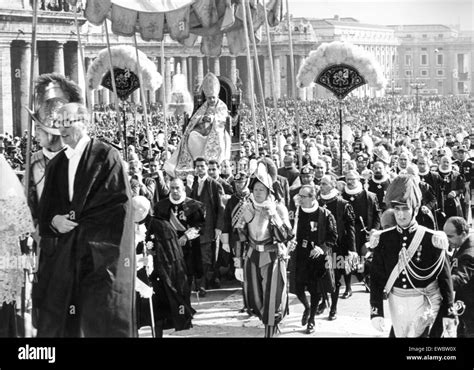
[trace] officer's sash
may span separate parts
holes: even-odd
[[[174,229],[177,231],[183,232],[186,231],[186,227],[182,224],[176,216],[174,212],[171,212],[170,218],[170,222]]]
[[[418,248],[420,243],[423,238],[427,228],[422,226],[418,226],[418,228],[406,252],[407,256],[406,263],[402,257],[403,250],[403,246],[401,250],[400,250],[398,262],[392,271],[390,275],[384,288],[384,299],[387,299],[390,292],[396,280],[401,272],[405,269],[405,264],[409,262],[415,253]]]
[[[245,199],[240,199],[238,203],[234,208],[232,211],[231,216],[231,222],[232,228],[235,228],[237,224],[240,220],[244,210]]]

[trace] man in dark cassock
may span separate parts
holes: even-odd
[[[187,277],[186,267],[182,247],[182,240],[183,236],[179,237],[172,223],[165,218],[161,218],[159,213],[150,219],[147,228],[146,244],[144,246],[153,257],[153,270],[148,278],[152,285],[154,294],[152,295],[154,311],[155,327],[156,337],[162,337],[164,329],[168,329],[173,328],[177,331],[188,329],[192,327],[192,318],[196,311],[191,307],[191,289]]]
[[[385,209],[384,202],[383,198],[390,183],[390,179],[387,171],[387,167],[385,163],[380,160],[376,160],[372,166],[373,173],[373,177],[368,182],[368,186],[367,190],[372,193],[376,194],[379,205],[382,213]]]
[[[180,178],[175,178],[170,183],[170,197],[162,200],[154,206],[154,214],[158,219],[169,220],[178,237],[178,244],[182,249],[186,266],[186,272],[189,284],[191,287],[194,275],[201,279],[202,271],[201,256],[199,242],[200,231],[204,224],[205,220],[205,208],[202,203],[186,196],[185,186]]]
[[[355,215],[355,229],[356,251],[360,257],[364,257],[366,252],[363,247],[369,240],[370,231],[380,229],[380,210],[376,195],[374,193],[364,190],[361,182],[359,173],[355,170],[351,170],[346,173],[345,179],[347,183],[342,194],[343,199],[349,201],[353,208]],[[359,280],[364,280],[367,288],[368,283],[367,280],[369,276],[360,272],[355,273]],[[348,298],[352,296],[351,286],[348,284],[342,298]]]
[[[421,192],[414,177],[408,174],[403,174],[396,177],[388,188],[386,196],[387,206],[394,209],[396,226],[377,232],[377,237],[372,239],[373,257],[371,268],[371,282],[370,297],[372,326],[381,332],[385,329],[384,308],[383,300],[387,298],[393,327],[393,337],[419,337],[427,335],[438,313],[443,316],[443,325],[448,332],[453,330],[455,323],[453,299],[453,288],[447,251],[449,242],[443,233],[428,229],[416,223],[416,215],[421,205]]]
[[[333,251],[333,261],[337,262],[334,267],[335,281],[335,289],[331,296],[331,304],[329,316],[329,320],[336,320],[337,305],[341,283],[339,282],[343,275],[346,287],[350,286],[350,281],[351,275],[347,266],[357,255],[355,244],[355,215],[352,207],[350,203],[342,198],[336,188],[337,181],[336,178],[330,175],[324,175],[321,181],[321,187],[318,201],[321,207],[329,210],[336,220],[338,238]],[[344,260],[344,264],[341,265],[340,260]]]
[[[53,158],[47,167],[45,184],[39,207],[39,230],[41,238],[41,252],[38,274],[38,281],[33,288],[33,294],[38,310],[38,337],[131,337],[137,335],[134,313],[135,250],[130,186],[119,152],[112,147],[88,136],[89,113],[86,107],[77,103],[69,103],[59,108],[54,126],[58,127],[64,142],[69,148]]]
[[[459,169],[460,174],[462,175],[465,181],[465,187],[464,200],[462,204],[463,210],[464,215],[466,220],[467,218],[471,196],[471,182],[473,178],[472,174],[474,173],[474,162],[473,158],[469,158],[469,153],[468,149],[466,145],[460,145],[456,147],[459,159],[457,162]]]
[[[278,169],[278,175],[285,177],[288,181],[290,188],[293,184],[293,183],[298,177],[300,173],[298,169],[296,167],[295,160],[294,156],[290,155],[285,155],[284,159],[283,160],[284,166]]]
[[[314,187],[309,185],[303,185],[299,192],[299,207],[296,232],[296,240],[293,244],[295,264],[295,289],[297,297],[301,301],[305,308],[302,319],[302,326],[307,325],[306,334],[314,333],[315,317],[318,306],[323,294],[334,292],[334,273],[332,263],[332,252],[337,240],[337,227],[335,218],[327,209],[320,207],[316,199],[316,191]],[[305,291],[307,289],[310,293],[312,301],[308,304]]]

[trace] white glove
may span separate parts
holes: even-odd
[[[197,238],[198,236],[199,238],[199,230],[197,228],[193,227],[185,231],[185,234],[188,240],[192,240]]]
[[[223,244],[222,243],[222,248],[225,252],[230,253],[230,245],[227,243]]]
[[[371,322],[372,326],[377,330],[381,332],[385,331],[386,329],[386,323],[384,317],[378,316],[377,316],[373,318],[372,317]]]
[[[244,281],[243,270],[242,268],[236,268],[234,273],[237,280],[238,280],[242,282]]]
[[[316,246],[315,248],[310,251],[310,256],[311,258],[315,258],[325,253],[324,252],[319,246]]]
[[[234,263],[234,267],[237,268],[242,268],[242,266],[241,259],[236,257],[233,258]]]
[[[443,337],[448,338],[453,338],[457,337],[457,323],[455,318],[449,318],[443,317]]]

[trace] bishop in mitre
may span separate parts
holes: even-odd
[[[166,172],[173,177],[192,172],[194,167],[192,162],[199,157],[203,157],[208,160],[215,159],[220,163],[225,159],[230,159],[230,151],[231,141],[230,136],[226,129],[226,120],[229,115],[227,106],[223,101],[219,99],[220,84],[218,79],[213,73],[209,72],[202,81],[202,90],[205,94],[206,100],[191,118],[178,148],[164,167]]]

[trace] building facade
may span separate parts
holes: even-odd
[[[292,63],[296,74],[307,56],[322,43],[338,40],[350,42],[360,46],[374,55],[381,65],[389,84],[387,91],[377,92],[366,86],[357,89],[352,94],[362,96],[380,96],[391,90],[404,94],[414,94],[413,83],[423,81],[416,93],[463,94],[473,91],[472,70],[473,39],[472,34],[464,34],[445,26],[384,26],[360,23],[357,19],[336,17],[328,19],[291,18],[294,61],[290,61],[289,35],[286,18],[270,32],[272,51],[271,60],[264,26],[259,32],[258,58],[263,94],[267,99],[273,96],[271,67],[273,67],[273,82],[276,98],[296,97],[302,100],[330,97],[330,93],[321,86],[316,85],[301,89],[296,88],[294,76],[291,72]],[[0,0],[0,105],[0,133],[7,132],[19,136],[27,128],[28,116],[24,107],[30,104],[30,76],[56,71],[63,74],[78,82],[88,96],[88,100],[92,106],[113,103],[113,94],[103,87],[91,92],[85,89],[85,72],[99,52],[107,46],[104,26],[92,26],[84,18],[81,11],[78,15],[85,60],[83,65],[80,56],[74,16],[66,1],[41,1],[36,31],[37,49],[32,69],[32,10],[29,0]],[[199,43],[189,49],[165,37],[164,71],[162,70],[160,42],[146,42],[137,37],[139,49],[155,62],[158,71],[162,74],[167,94],[166,98],[162,87],[156,93],[145,92],[149,103],[169,101],[172,77],[179,69],[187,78],[189,92],[193,92],[208,71],[228,77],[241,88],[244,102],[253,97],[260,101],[260,87],[255,74],[247,68],[246,54],[232,56],[225,47],[219,58],[210,58],[202,55]],[[132,39],[115,35],[109,32],[111,45],[132,44]],[[138,89],[129,99],[134,102],[140,102],[140,93]],[[254,92],[250,88],[250,79],[253,74]]]

